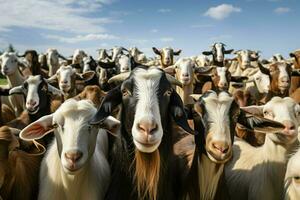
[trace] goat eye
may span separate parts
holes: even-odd
[[[164,96],[171,96],[172,92],[171,88],[170,90],[167,90],[164,94]]]
[[[92,126],[88,126],[88,131],[91,132],[92,128]]]
[[[296,176],[294,177],[293,178],[295,183],[300,184],[300,176]]]
[[[58,123],[57,125],[56,123],[51,126],[55,129],[58,127]]]

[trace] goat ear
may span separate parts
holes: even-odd
[[[270,64],[272,62],[267,61],[269,60],[264,59],[260,61],[262,62],[260,63],[265,64]]]
[[[113,135],[116,136],[118,135],[119,129],[121,124],[120,121],[115,118],[111,116],[109,116],[100,124],[99,125],[100,128],[104,129]]]
[[[53,95],[62,95],[63,93],[58,89],[49,84],[48,85],[48,92],[52,94]]]
[[[81,74],[76,73],[76,76],[80,79],[85,81],[89,81],[90,80],[95,76],[95,72],[93,71],[89,71],[85,72]]]
[[[180,49],[178,50],[173,52],[174,55],[176,56],[180,55],[180,54],[182,50]]]
[[[238,83],[245,81],[243,80],[248,80],[248,77],[244,76],[231,76],[231,81],[234,82],[240,82]]]
[[[157,47],[152,47],[153,50],[155,54],[160,55],[161,55],[161,51],[156,48]]]
[[[184,110],[182,101],[179,95],[174,91],[173,91],[170,97],[170,112],[176,124],[182,128],[182,129],[188,133],[192,134],[196,134],[196,132],[190,128],[190,127],[187,120],[188,120],[186,114]]]
[[[289,56],[293,58],[296,57],[294,53],[290,53]]]
[[[98,61],[99,66],[102,68],[107,69],[111,68],[115,68],[116,66],[115,62],[104,62]]]
[[[169,66],[169,67],[163,69],[165,72],[171,75],[174,75],[175,73],[175,68],[177,67],[173,66]]]
[[[230,54],[235,50],[233,49],[228,49],[230,50],[226,50],[225,49],[224,54]]]
[[[10,88],[9,95],[20,94],[24,94],[22,84],[21,86],[17,86],[12,88],[11,90]]]
[[[269,69],[266,68],[262,66],[262,65],[259,61],[258,64],[259,68],[262,73],[270,76],[270,72]]]
[[[212,55],[212,51],[203,51],[202,54],[208,56],[208,55]]]
[[[45,80],[49,83],[54,83],[58,81],[57,78],[57,74],[55,74],[53,75],[47,79]]]
[[[293,69],[291,75],[294,76],[300,76],[300,70],[298,69]]]
[[[122,103],[122,98],[121,85],[119,85],[119,86],[109,91],[107,95],[104,98],[101,104],[99,109],[96,114],[93,118],[90,123],[91,124],[95,125],[100,123],[104,121],[113,111],[118,105]]]
[[[264,106],[263,105],[261,106],[252,105],[252,106],[241,107],[240,109],[243,111],[245,111],[247,113],[254,115],[263,117],[263,110]]]
[[[275,133],[282,132],[285,128],[286,127],[282,124],[278,122],[264,118],[260,116],[256,116],[252,114],[248,113],[243,110],[240,110],[240,113],[238,117],[238,123],[242,125],[248,129],[256,132],[265,133]]]
[[[28,141],[29,140],[34,140],[42,138],[47,134],[53,130],[52,119],[53,121],[53,115],[51,114],[52,115],[47,115],[42,117],[38,120],[30,124],[21,131],[19,135],[21,139]]]

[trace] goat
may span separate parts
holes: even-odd
[[[160,56],[160,65],[163,69],[169,66],[173,65],[174,61],[174,56],[176,56],[180,55],[181,51],[181,49],[177,50],[175,50],[170,47],[166,47],[161,49],[158,49],[154,47],[152,48],[154,52],[154,53]]]
[[[106,61],[108,60],[106,59],[112,59],[111,56],[109,56],[106,50],[107,49],[98,49],[97,52],[98,50],[98,54],[99,56],[97,60],[99,61],[103,61],[101,62]]]
[[[276,121],[283,124],[282,130],[271,131],[267,130],[262,132],[267,133],[264,144],[260,147],[253,147],[243,140],[236,138],[233,147],[233,158],[225,165],[225,178],[229,194],[231,199],[280,199],[283,195],[283,184],[286,162],[286,156],[294,147],[297,139],[298,127],[300,123],[300,107],[294,100],[289,97],[282,98],[280,97],[274,97],[263,106],[255,106],[243,107],[243,109],[258,116],[262,116],[268,119]]]
[[[106,93],[102,91],[99,87],[95,85],[91,86],[92,85],[87,85],[81,93],[74,97],[74,99],[78,100],[87,99],[93,102],[96,108],[98,108],[100,105],[102,101],[106,94]]]
[[[91,80],[95,74],[95,72],[93,71],[88,71],[84,73],[81,74],[77,73],[75,69],[73,69],[72,65],[67,65],[69,66],[62,66],[57,70],[56,74],[46,80],[51,83],[56,82],[58,83],[59,87],[59,88],[63,94],[64,98],[64,100],[71,98],[77,95],[77,91],[76,82],[77,79],[87,81]]]
[[[212,61],[211,65],[214,65],[220,67],[226,66],[227,61],[225,61],[225,54],[230,54],[234,51],[233,49],[225,50],[225,47],[226,45],[222,43],[215,43],[211,46],[211,50],[209,51],[204,51],[201,53],[207,56],[212,55]]]
[[[111,154],[112,158],[111,164],[112,168],[112,180],[107,193],[106,199],[177,199],[176,178],[173,173],[175,170],[176,165],[171,163],[174,157],[173,151],[172,151],[174,140],[178,136],[178,132],[172,132],[171,117],[181,127],[189,133],[195,133],[188,125],[182,102],[179,96],[173,89],[169,81],[173,82],[177,82],[174,77],[166,75],[163,70],[154,66],[150,67],[139,65],[130,73],[117,75],[120,79],[125,81],[121,85],[109,91],[102,103],[97,113],[91,123],[96,124],[100,123],[116,109],[120,104],[121,108],[121,132],[119,138],[114,141]]]
[[[285,195],[285,200],[296,200],[300,198],[299,183],[300,185],[299,176],[300,178],[299,169],[299,162],[300,150],[298,149],[296,153],[289,158],[285,175],[284,183]]]
[[[63,58],[61,59],[66,60],[66,58],[62,56],[62,55],[58,53],[57,49],[51,48],[47,50],[46,55],[47,59],[47,63],[49,70],[48,76],[50,77],[54,75],[56,73],[60,66],[59,62],[59,58]]]
[[[140,63],[146,63],[147,61],[147,59],[144,53],[140,51],[137,47],[133,47],[129,49],[129,53],[133,58],[135,62]]]
[[[0,198],[4,200],[20,200],[18,199],[29,200],[36,199],[38,191],[39,184],[38,183],[38,174],[43,153],[45,152],[45,148],[37,142],[28,142],[20,140],[17,135],[19,134],[20,130],[11,128],[3,125],[0,129]]]
[[[83,68],[84,62],[83,64],[83,59],[88,56],[83,50],[78,49],[77,48],[74,52],[72,59],[72,63],[74,67],[75,65],[73,64],[78,64],[79,66],[80,67],[76,68],[76,72],[79,73],[81,73]]]
[[[107,118],[100,126],[90,126],[89,122],[97,111],[90,101],[86,100],[77,101],[73,99],[69,99],[60,106],[53,114],[45,116],[25,127],[20,133],[20,137],[25,140],[32,140],[42,138],[50,132],[54,131],[55,139],[51,145],[41,164],[40,175],[40,187],[38,199],[42,200],[51,199],[103,199],[110,181],[110,168],[107,160],[108,154],[108,138],[105,129],[98,129],[102,127],[110,131],[117,128],[119,122],[115,119],[111,117]]]
[[[44,62],[47,60],[43,61],[41,59],[41,63],[39,61],[39,57],[36,51],[34,50],[26,50],[24,54],[24,55],[20,56],[25,58],[28,63],[31,73],[30,75],[41,75],[46,78],[48,77],[48,72],[42,69],[41,64],[43,62]]]

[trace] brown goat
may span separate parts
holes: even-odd
[[[45,152],[45,148],[41,145],[35,142],[26,142],[21,140],[16,136],[20,130],[10,128],[6,126],[2,126],[0,129],[0,197],[4,200],[20,200],[18,199],[27,200],[36,199],[38,190],[38,180],[40,163],[42,158],[43,153]]]
[[[290,57],[294,58],[294,59],[293,66],[294,64],[294,69],[300,69],[300,50],[296,50],[295,52],[291,53],[290,52]],[[294,93],[295,90],[299,87],[300,87],[300,77],[292,77],[291,81],[290,94]]]
[[[102,101],[102,100],[106,94],[106,93],[102,91],[99,87],[100,86],[92,85],[93,86],[89,85],[90,86],[86,86],[82,92],[73,98],[77,100],[87,99],[92,101],[97,108],[99,107]]]

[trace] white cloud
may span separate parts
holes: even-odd
[[[150,32],[155,33],[159,32],[158,31],[158,29],[151,29]]]
[[[118,39],[118,37],[113,35],[107,34],[89,34],[85,35],[78,35],[74,37],[66,37],[55,35],[44,35],[45,38],[57,40],[61,42],[70,43],[75,43],[87,41],[100,40],[109,40]]]
[[[279,7],[277,8],[273,11],[277,14],[282,14],[287,13],[291,11],[291,9],[287,7]]]
[[[206,16],[208,16],[217,20],[221,20],[231,15],[231,14],[236,12],[237,13],[242,11],[242,9],[238,7],[234,7],[233,5],[227,4],[220,4],[222,5],[217,5],[219,6],[209,8],[204,14]]]
[[[157,11],[161,13],[166,13],[171,12],[171,9],[167,8],[162,8]]]
[[[159,39],[161,40],[159,41],[164,42],[170,42],[174,41],[174,38],[170,37],[164,37]]]
[[[55,0],[48,1],[36,0],[15,0],[13,1],[2,1],[0,8],[0,31],[9,31],[12,27],[31,28],[36,28],[59,31],[63,31],[77,33],[96,33],[105,31],[103,24],[115,22],[111,18],[87,17],[86,14],[89,14],[99,10],[104,4],[108,4],[112,2],[112,0]]]

